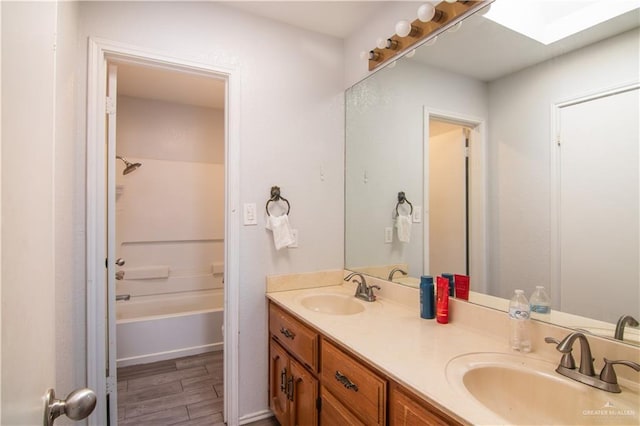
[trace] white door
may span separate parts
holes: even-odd
[[[640,310],[639,277],[639,141],[640,91],[636,89],[590,99],[560,108],[559,159],[559,233],[561,310],[571,313],[598,318],[614,323],[621,314],[637,314]]]
[[[43,397],[47,389],[55,386],[56,380],[54,224],[54,143],[55,109],[54,52],[51,45],[55,31],[56,2],[41,3],[2,2],[2,263],[2,328],[1,425],[42,425],[43,409]],[[30,49],[25,49],[26,39]]]
[[[466,274],[467,219],[466,180],[465,136],[462,127],[458,127],[454,130],[429,138],[429,270],[432,275],[444,273],[453,273]]]

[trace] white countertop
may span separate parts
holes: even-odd
[[[314,312],[302,306],[300,300],[309,294],[336,293],[352,296],[354,292],[351,284],[339,286],[267,293],[269,299],[291,312],[329,337],[341,343],[398,382],[422,395],[448,414],[466,423],[481,424],[498,424],[507,422],[480,406],[469,405],[467,400],[448,383],[446,375],[446,365],[452,358],[472,352],[511,352],[506,342],[476,333],[455,323],[439,324],[434,320],[421,319],[418,311],[402,304],[379,297],[375,303],[357,301],[367,306],[363,312],[353,315],[336,315]]]

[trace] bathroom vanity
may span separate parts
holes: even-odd
[[[418,290],[371,278],[367,280],[381,287],[374,302],[367,302],[354,298],[355,283],[327,284],[315,288],[293,285],[287,290],[280,275],[278,288],[267,292],[269,311],[269,405],[281,425],[349,424],[384,425],[521,424],[605,424],[637,424],[639,420],[638,405],[640,385],[636,371],[622,367],[616,369],[622,393],[610,393],[582,384],[556,373],[561,356],[555,345],[545,343],[545,336],[560,341],[572,332],[564,328],[539,322],[532,323],[533,352],[526,354],[511,351],[508,344],[508,319],[502,312],[453,299],[450,306],[451,323],[445,325],[419,318]],[[588,339],[595,362],[596,374],[602,369],[603,357],[639,361],[640,352],[637,348],[589,335]],[[613,405],[616,410],[603,412],[601,407]],[[576,345],[573,353],[577,357],[580,351]],[[313,282],[313,273],[307,279]]]

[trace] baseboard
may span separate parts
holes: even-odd
[[[223,343],[219,342],[205,345],[187,348],[183,348],[174,350],[155,353],[119,359],[117,361],[117,368],[134,365],[143,364],[183,357],[185,356],[196,355],[207,352],[214,351],[219,351],[223,350]]]
[[[239,420],[239,425],[249,424],[250,423],[269,418],[273,416],[272,410],[267,409],[267,410],[260,411],[255,413],[248,414],[240,417]]]

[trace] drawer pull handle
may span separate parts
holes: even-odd
[[[280,332],[282,334],[287,338],[292,340],[295,338],[295,334],[293,333],[289,330],[287,328],[281,327]]]
[[[281,383],[280,388],[281,392],[286,394],[287,393],[286,384],[287,380],[286,373],[286,368],[284,368],[281,372],[281,378],[280,376]]]
[[[288,379],[287,384],[287,398],[289,401],[293,401],[294,397],[294,377],[292,376]]]
[[[355,383],[351,382],[347,376],[343,375],[340,371],[336,371],[335,375],[335,379],[341,383],[345,388],[358,392],[358,387]]]

